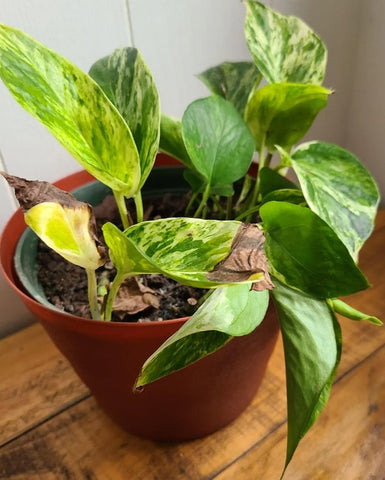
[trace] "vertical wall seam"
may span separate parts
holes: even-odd
[[[353,108],[353,102],[352,100],[357,83],[357,70],[359,69],[360,45],[362,38],[364,34],[362,18],[364,14],[364,2],[357,0],[356,10],[355,28],[358,34],[354,35],[354,45],[352,41],[351,47],[355,53],[352,68],[352,73],[349,84],[347,87],[347,99],[345,107],[346,117],[347,121],[345,123],[342,134],[342,146],[346,147],[350,137],[351,125],[350,119]]]
[[[12,206],[15,212],[17,210],[19,206],[17,201],[11,189],[8,184],[4,179],[3,181],[4,183],[6,188],[7,194],[10,200]],[[4,158],[0,149],[0,170],[5,172],[8,173]]]
[[[132,47],[135,47],[135,42],[133,28],[131,12],[129,1],[130,0],[123,0],[125,13],[126,17],[127,25],[129,31],[129,35],[130,41]]]

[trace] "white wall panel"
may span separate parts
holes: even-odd
[[[385,2],[381,0],[367,0],[361,4],[360,21],[362,28],[358,46],[356,67],[352,75],[354,82],[351,97],[351,105],[347,117],[348,131],[346,144],[367,166],[375,177],[382,193],[382,206],[385,206],[385,92],[384,88],[385,68]]]
[[[208,90],[194,76],[207,68],[227,60],[243,60],[251,58],[244,40],[243,27],[245,6],[238,0],[129,0],[135,46],[140,50],[153,73],[159,89],[162,106],[162,110],[166,113],[180,117],[188,104],[194,99],[208,95]]]

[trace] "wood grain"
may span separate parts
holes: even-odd
[[[318,421],[301,443],[285,475],[285,480],[385,480],[385,377],[383,373],[385,358],[385,348],[384,346],[360,365],[335,384],[331,399]],[[248,480],[256,478],[267,480],[277,480],[282,470],[286,444],[286,427],[282,427],[273,432],[263,444],[257,446],[247,453],[244,457],[217,476],[215,480]]]
[[[35,324],[0,341],[0,445],[48,418],[67,406],[88,395],[88,391],[73,371],[69,364],[58,351],[40,325]]]
[[[162,444],[139,439],[126,433],[116,426],[103,414],[62,357],[52,345],[39,325],[35,325],[0,342],[0,433],[4,444],[0,451],[0,479],[32,480],[37,479],[160,480],[229,480],[231,476],[241,480],[278,478],[284,460],[286,420],[285,387],[282,342],[278,343],[259,393],[245,413],[228,427],[204,439],[178,444]],[[385,337],[385,329],[361,322],[354,322],[341,319],[344,343],[342,360],[329,405],[318,422],[302,442],[286,477],[293,480],[313,479],[385,480],[381,475],[384,465],[381,453],[384,448],[384,387],[383,368]],[[349,302],[369,313],[382,316],[385,310],[382,274],[385,268],[385,259],[382,251],[385,239],[385,216],[382,211],[375,232],[361,256],[361,266],[376,287],[352,297]]]

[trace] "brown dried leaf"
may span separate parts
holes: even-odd
[[[99,238],[97,234],[96,222],[93,210],[89,204],[79,201],[71,194],[62,190],[48,182],[42,181],[27,180],[16,176],[11,175],[5,172],[0,173],[6,180],[11,187],[14,188],[16,197],[24,213],[36,205],[46,202],[53,202],[58,203],[64,207],[73,209],[82,208],[86,205],[89,210],[90,215],[89,230],[92,238],[96,243],[100,255],[103,260],[106,256],[106,250]]]
[[[0,172],[1,174],[7,181],[10,186],[15,189],[15,195],[24,213],[36,205],[45,202],[55,202],[60,204],[64,207],[75,208],[82,204],[71,194],[62,190],[51,184],[49,182],[28,180],[2,172]]]
[[[224,282],[233,282],[253,280],[253,276],[259,273],[265,274],[262,279],[254,282],[252,289],[258,291],[275,288],[273,283],[272,283],[268,272],[267,261],[263,246],[264,246],[265,238],[263,233],[256,224],[242,224],[233,240],[230,254],[223,260],[215,266],[213,270],[206,275],[208,280]]]
[[[135,314],[144,310],[150,307],[159,308],[159,300],[152,289],[139,282],[136,277],[128,277],[122,284],[114,301],[113,310],[116,312],[122,312],[130,314]]]

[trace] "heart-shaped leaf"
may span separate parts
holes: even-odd
[[[245,175],[250,165],[254,151],[254,140],[242,118],[234,106],[219,96],[215,96],[197,100],[188,106],[182,118],[182,133],[185,145],[194,168],[206,178],[208,184],[212,187],[218,185],[230,184],[237,180]]]
[[[275,151],[275,145],[279,145],[288,150],[303,137],[310,127],[319,111],[326,106],[328,95],[333,92],[318,85],[307,85],[290,83],[269,84],[254,93],[249,99],[245,114],[245,120],[253,135],[256,143],[256,149],[260,151],[261,145],[266,145],[270,151]]]
[[[153,273],[161,273],[181,283],[203,288],[213,288],[219,286],[253,281],[264,283],[268,276],[266,264],[263,264],[264,255],[263,248],[263,235],[256,225],[252,225],[247,229],[238,221],[221,221],[181,218],[171,218],[135,224],[122,232],[112,224],[108,223],[103,226],[105,240],[110,250],[110,256],[121,278],[130,275]],[[239,260],[223,266],[222,262],[235,256]],[[247,240],[248,256],[244,253],[245,243],[242,239]]]
[[[288,428],[287,449],[285,469],[290,461],[299,442],[315,421],[326,404],[341,355],[341,334],[340,327],[333,313],[325,300],[318,300],[309,297],[280,284],[275,280],[276,287],[273,292],[274,302],[278,312],[284,347],[286,371],[287,394]]]
[[[262,78],[261,74],[255,65],[251,62],[225,62],[217,66],[208,69],[196,76],[209,88],[213,94],[218,95],[224,98],[234,105],[238,112],[243,116],[247,101],[251,92],[258,86]]]
[[[260,213],[266,238],[265,251],[271,266],[271,271],[279,280],[288,285],[316,297],[325,298],[332,298],[350,294],[366,288],[370,285],[354,262],[347,249],[331,228],[313,212],[307,208],[284,202],[269,202],[261,206]]]
[[[129,128],[118,112],[97,84],[87,75],[67,60],[24,33],[11,27],[0,25],[0,77],[22,107],[38,119],[80,163],[86,170],[115,191],[127,196],[132,196],[137,192],[140,180],[140,167],[137,149]]]
[[[185,324],[160,347],[144,364],[136,384],[137,388],[143,386],[190,364],[215,351],[229,341],[234,336],[240,336],[249,334],[260,324],[265,315],[269,300],[269,296],[267,291],[256,292],[251,290],[251,283],[227,287],[221,287],[214,291],[205,302]]]
[[[97,61],[91,68],[89,74],[99,85],[124,118],[132,133],[139,153],[141,172],[140,187],[144,184],[153,166],[159,145],[160,117],[160,109],[158,93],[152,74],[137,49],[132,47],[116,49],[112,54]]]
[[[292,164],[302,187],[303,193],[310,208],[332,228],[347,247],[353,257],[356,258],[360,248],[372,232],[379,198],[377,185],[368,171],[354,155],[340,147],[329,143],[319,142],[311,142],[299,146],[291,158]]]
[[[247,11],[245,25],[245,34],[249,49],[258,68],[269,83],[281,83],[286,82],[316,84],[322,84],[325,74],[327,55],[326,48],[321,40],[303,21],[296,17],[282,15],[259,2],[251,0],[246,2]]]

